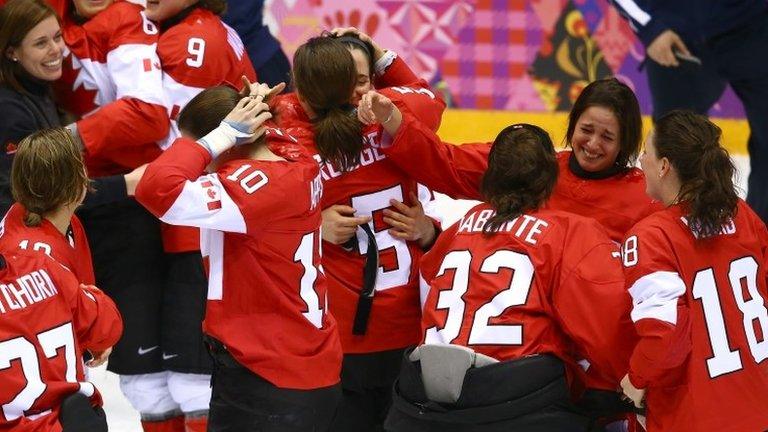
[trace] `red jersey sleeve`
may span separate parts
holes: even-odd
[[[124,147],[141,146],[161,140],[168,134],[170,125],[164,102],[160,62],[156,49],[159,38],[159,29],[148,20],[139,6],[126,2],[117,2],[87,22],[83,25],[84,35],[92,41],[90,45],[106,52],[106,72],[113,83],[115,100],[77,122],[78,131],[89,155],[103,157],[108,154],[106,158],[132,168],[147,161],[122,161],[120,155]]]
[[[608,237],[603,228],[594,221],[583,219],[583,222],[569,228],[569,233],[563,244],[567,245],[563,253],[559,282],[553,293],[554,308],[565,332],[575,341],[582,355],[596,368],[599,375],[608,379],[616,386],[626,372],[630,353],[636,339],[634,330],[629,315],[631,302],[624,289],[624,281],[618,248]]]
[[[148,166],[137,188],[136,199],[164,222],[174,225],[190,226],[239,233],[247,233],[283,216],[283,212],[294,211],[294,206],[286,205],[280,186],[281,176],[295,174],[299,170],[275,169],[268,163],[263,165],[259,160],[243,159],[226,163],[217,173],[202,175],[211,158],[209,152],[194,141],[180,138],[155,161]],[[313,159],[308,157],[304,162],[319,171]],[[268,136],[285,135],[281,132],[270,131]]]
[[[408,86],[397,86],[382,90],[381,93],[391,99],[404,115],[408,115],[418,119],[422,123],[432,131],[437,131],[440,125],[443,111],[445,110],[445,104],[443,100],[428,88],[426,81],[422,80]]]
[[[417,117],[404,113],[403,122],[394,138],[382,141],[382,150],[395,164],[412,178],[436,191],[455,198],[480,199],[480,181],[487,168],[487,158],[492,143],[476,143],[455,145],[443,142],[431,128],[419,121]]]
[[[632,298],[633,306],[631,316],[640,338],[631,357],[629,377],[636,388],[646,388],[650,382],[656,381],[670,370],[675,368],[684,362],[691,350],[691,333],[688,304],[685,300],[686,286],[675,266],[670,241],[661,228],[648,222],[653,218],[645,220],[631,229],[623,244],[622,252],[626,285]]]
[[[419,81],[419,79],[407,64],[400,56],[396,56],[391,65],[379,76],[375,79],[375,87],[378,89],[395,86],[406,85]]]
[[[114,302],[105,294],[93,285],[79,285],[70,301],[74,322],[75,332],[79,342],[84,349],[99,351],[104,350],[115,345],[122,335],[123,325],[121,316]]]

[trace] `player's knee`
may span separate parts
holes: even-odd
[[[173,399],[181,408],[184,413],[207,410],[209,409],[211,396],[210,375],[197,374],[173,372],[168,372],[168,388]]]
[[[168,382],[168,372],[161,372],[157,373],[136,375],[120,375],[120,387],[123,394],[133,407],[141,414],[143,419],[178,411],[180,407],[173,399],[169,391]]]

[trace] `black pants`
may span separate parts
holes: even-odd
[[[202,324],[205,313],[207,290],[207,279],[204,269],[200,252],[185,252],[183,253],[166,253],[167,277],[162,302],[161,327],[161,345],[163,356],[163,369],[171,371],[184,373],[205,374],[212,374],[212,361],[203,341]]]
[[[208,423],[208,432],[321,432],[330,431],[329,426],[334,415],[341,395],[340,385],[310,390],[298,390],[278,388],[251,371],[240,365],[214,341],[212,352],[214,360],[214,369],[212,383],[212,395]]]
[[[702,60],[702,65],[683,61],[679,67],[664,67],[649,60],[647,66],[648,80],[656,119],[673,109],[689,109],[702,114],[707,114],[729,84],[743,104],[751,131],[748,143],[751,171],[749,176],[747,201],[763,220],[768,222],[768,60],[765,54],[768,45],[768,11],[754,18],[746,24],[721,35],[702,41],[686,41],[691,52]]]
[[[392,402],[392,386],[399,373],[403,355],[404,349],[398,349],[389,351],[361,354],[346,354],[343,359],[341,378],[342,384],[343,396],[330,430],[334,432],[354,432],[363,431],[370,432],[383,431],[383,424]]]
[[[79,211],[90,245],[97,284],[116,304],[123,318],[124,328],[122,337],[114,347],[106,369],[121,375],[145,374],[163,371],[160,325],[162,302],[166,273],[166,267],[161,238],[159,221],[133,199],[109,205]]]
[[[468,370],[460,397],[455,404],[441,404],[427,399],[421,378],[420,362],[413,362],[404,357],[402,372],[395,385],[392,408],[386,420],[385,426],[387,431],[406,432],[505,432],[509,431],[532,432],[586,432],[591,430],[591,420],[571,404],[563,363],[555,357],[543,355],[513,360]]]

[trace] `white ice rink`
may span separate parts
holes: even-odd
[[[102,367],[91,370],[91,379],[101,392],[104,398],[105,410],[107,415],[110,431],[115,432],[141,432],[141,428],[138,415],[123,396],[119,389],[118,377]],[[447,226],[460,218],[474,203],[473,201],[456,201],[441,195],[437,199],[440,213],[444,216],[443,225]],[[743,198],[746,190],[746,181],[749,169],[747,156],[734,156],[734,161],[737,167],[738,172],[736,180]]]

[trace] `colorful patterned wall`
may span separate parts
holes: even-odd
[[[268,3],[267,18],[289,56],[308,37],[335,26],[356,26],[370,34],[384,47],[396,50],[418,74],[428,79],[445,94],[453,107],[541,112],[568,110],[574,98],[589,81],[614,74],[634,88],[638,95],[644,113],[650,113],[650,99],[644,74],[638,67],[643,58],[643,49],[626,23],[605,0],[321,0],[273,0]],[[743,118],[743,111],[733,92],[728,90],[710,114],[717,117]]]

